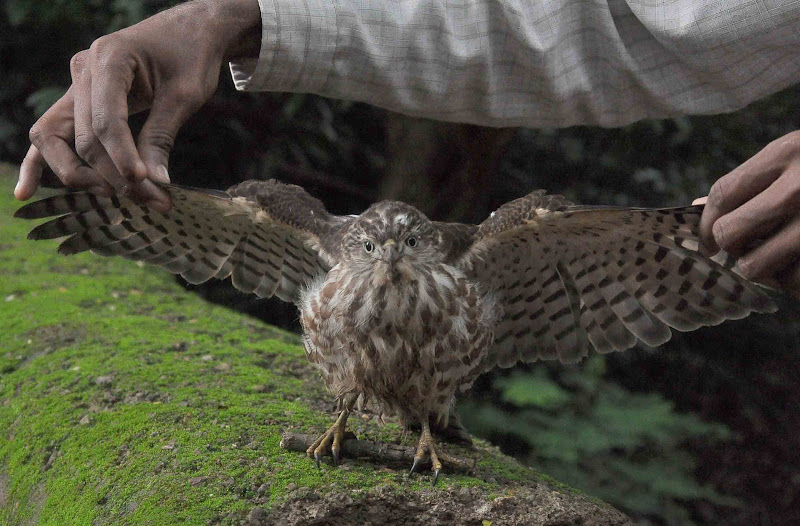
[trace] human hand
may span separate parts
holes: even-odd
[[[37,190],[45,165],[49,166],[61,182],[70,187],[87,189],[99,195],[109,196],[113,189],[123,195],[129,195],[161,211],[166,211],[170,206],[169,197],[150,180],[168,182],[168,158],[179,128],[215,92],[223,61],[234,57],[257,56],[260,45],[260,12],[256,0],[201,1],[197,0],[169,9],[130,27],[97,39],[89,49],[75,54],[70,63],[72,86],[30,129],[31,146],[21,166],[15,197],[21,200],[29,199]],[[150,113],[135,143],[128,124],[128,115],[150,108]]]
[[[717,181],[710,190],[700,224],[700,237],[705,253],[711,255],[722,249],[737,257],[742,274],[749,279],[781,288],[795,295],[800,295],[800,131],[795,131],[774,141],[737,168]]]

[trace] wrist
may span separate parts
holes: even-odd
[[[219,36],[220,51],[224,60],[228,61],[238,58],[258,57],[260,51],[261,37],[261,17],[260,8],[257,0],[212,0],[203,2],[208,6],[208,14],[211,25]]]

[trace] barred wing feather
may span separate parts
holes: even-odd
[[[747,316],[752,312],[773,312],[777,308],[761,287],[740,276],[733,258],[722,252],[710,259],[698,253],[698,226],[703,206],[666,209],[629,209],[573,206],[559,196],[549,196],[539,191],[504,205],[480,226],[470,249],[460,264],[496,298],[504,314],[496,329],[496,342],[485,367],[511,366],[518,362],[549,358],[572,363],[587,355],[590,343],[600,353],[629,349],[639,340],[653,347],[665,343],[671,336],[671,328],[687,331]]]
[[[296,301],[301,287],[333,266],[333,254],[324,248],[321,241],[340,225],[341,219],[327,213],[321,203],[298,187],[273,181],[251,181],[222,192],[193,189],[170,184],[161,185],[170,195],[174,205],[168,213],[160,213],[122,197],[100,198],[84,191],[54,196],[25,205],[16,212],[15,217],[30,219],[58,216],[32,229],[29,239],[48,239],[68,236],[57,249],[63,254],[73,254],[89,250],[100,255],[113,256],[159,265],[193,283],[200,283],[213,278],[223,279],[230,276],[234,285],[241,290],[262,297],[277,296],[286,301]]]

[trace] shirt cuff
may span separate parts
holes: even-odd
[[[258,0],[262,18],[262,33],[259,59],[246,59],[230,62],[231,75],[237,90],[256,91],[318,92],[327,80],[332,67],[337,37],[336,11],[332,0]]]

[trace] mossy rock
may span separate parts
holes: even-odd
[[[34,224],[11,218],[18,205],[10,195],[17,175],[16,167],[3,164],[0,168],[0,336],[0,524],[285,524],[418,524],[628,524],[628,519],[616,510],[560,484],[520,464],[479,440],[473,450],[444,444],[443,451],[478,460],[474,476],[447,472],[432,489],[429,474],[407,475],[408,467],[361,459],[347,459],[338,468],[325,463],[319,471],[304,454],[280,449],[280,434],[287,429],[318,434],[332,422],[330,399],[305,358],[297,336],[209,303],[182,289],[170,274],[158,268],[87,254],[69,257],[58,256],[55,242],[29,242],[24,235]],[[413,444],[415,436],[404,436],[396,424],[383,425],[356,415],[349,420],[359,438]]]

